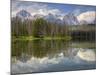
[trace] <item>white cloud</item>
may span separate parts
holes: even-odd
[[[76,16],[80,14],[81,13],[81,9],[75,9],[75,11],[74,9],[72,13]]]
[[[96,17],[96,12],[94,11],[86,11],[88,12],[84,12],[77,16],[77,17],[80,22],[84,21],[88,23],[93,23],[95,21]]]
[[[46,4],[38,3],[33,2],[35,3],[31,2],[27,2],[21,1],[12,1],[12,16],[15,16],[17,12],[23,9],[26,10],[32,14],[33,13],[38,13],[39,8],[40,9],[44,9],[48,7],[47,6]]]
[[[17,12],[18,12],[23,9],[26,10],[32,14],[32,15],[37,14],[47,15],[47,14],[51,13],[55,15],[57,14],[61,14],[62,12],[58,9],[50,8],[47,4],[43,3],[38,3],[34,2],[33,4],[33,2],[29,2],[17,1],[12,1],[12,16],[15,16]]]
[[[62,12],[60,10],[56,9],[49,9],[51,8],[47,9],[49,8],[45,8],[37,10],[37,12],[32,12],[33,15],[36,14],[49,15],[47,14],[52,13],[53,15],[60,14]]]

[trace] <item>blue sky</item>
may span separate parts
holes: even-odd
[[[84,5],[69,4],[58,4],[54,3],[56,4],[50,4],[49,2],[48,6],[50,6],[52,8],[56,8],[66,13],[67,12],[72,13],[70,12],[75,12],[80,11],[80,13],[88,11],[96,11],[96,10],[95,6],[91,6],[87,5],[86,6]]]
[[[71,4],[64,4],[50,3],[41,3],[37,2],[25,1],[18,1],[14,0],[16,1],[12,1],[12,15],[14,15],[19,11],[23,9],[24,9],[28,11],[32,14],[33,14],[33,15],[37,13],[38,14],[44,14],[45,15],[49,13],[61,15],[64,15],[69,13],[73,13],[74,15],[78,15],[84,12],[89,11],[96,11],[96,7],[95,6],[85,5],[77,5],[73,4],[75,5]]]

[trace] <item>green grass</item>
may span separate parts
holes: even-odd
[[[46,37],[48,36],[42,38],[30,36],[17,36],[19,37],[12,36],[12,40],[41,40],[39,39],[47,40],[71,40],[71,37],[70,36],[62,37],[48,37],[50,36]]]
[[[67,37],[45,37],[42,39],[47,40],[71,40],[71,37],[69,36],[65,36]]]

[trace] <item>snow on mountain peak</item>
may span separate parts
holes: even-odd
[[[75,15],[70,13],[66,15],[62,16],[57,14],[48,13],[47,15],[39,14],[34,14],[33,16],[28,12],[25,10],[21,10],[15,15],[18,17],[22,19],[22,20],[27,19],[29,19],[34,20],[38,18],[42,18],[48,21],[49,22],[57,23],[58,25],[58,23],[61,24],[72,25],[76,25],[89,24],[95,24],[96,20],[96,12],[94,11],[90,11],[84,12],[77,16],[75,16]]]
[[[23,10],[19,11],[16,15],[18,17],[22,19],[26,19],[32,16],[31,15],[31,14],[25,10]]]
[[[64,24],[69,25],[78,25],[79,23],[77,17],[72,14],[68,14],[63,17]]]

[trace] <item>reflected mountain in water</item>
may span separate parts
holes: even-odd
[[[12,72],[13,74],[22,73],[40,72],[46,72],[61,71],[78,70],[94,69],[96,68],[95,63],[96,65],[96,58],[95,54],[96,56],[95,49],[95,43],[93,42],[76,42],[68,41],[62,40],[64,41],[58,40],[60,41],[54,40],[47,40],[49,41],[41,40],[37,40],[33,41],[18,41],[12,42]]]

